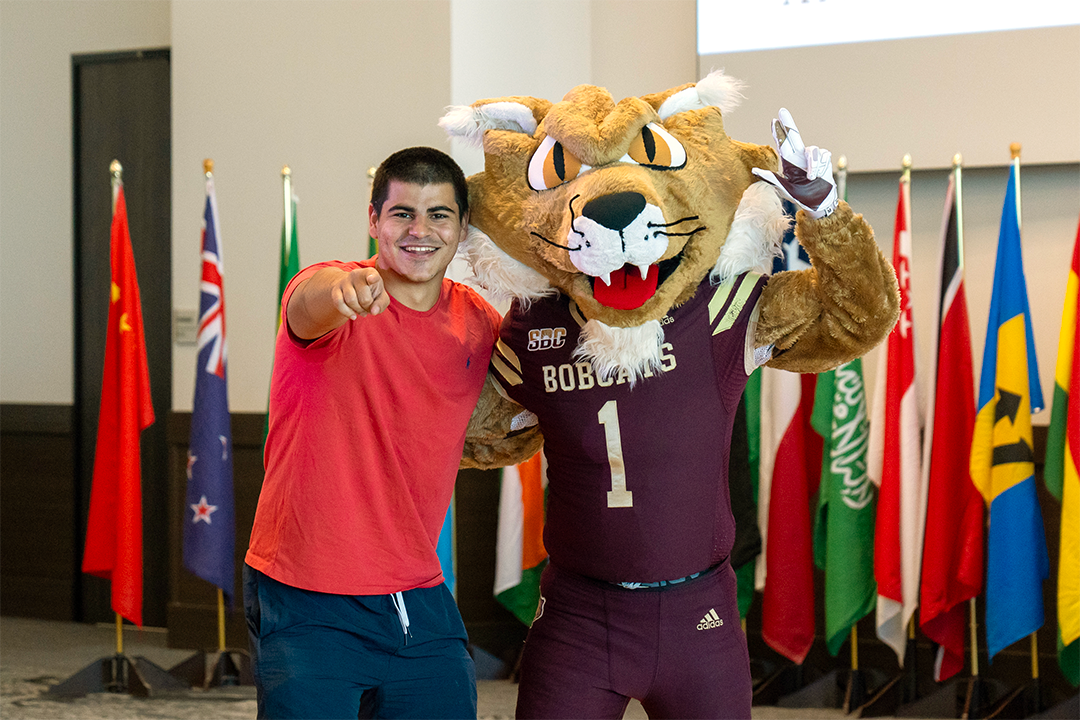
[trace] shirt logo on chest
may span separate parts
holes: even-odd
[[[565,327],[558,327],[554,328],[536,328],[529,330],[527,351],[540,351],[559,348],[565,345],[567,332]]]

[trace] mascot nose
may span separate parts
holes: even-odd
[[[586,203],[582,209],[582,215],[605,227],[614,231],[621,231],[637,218],[645,208],[646,202],[644,196],[636,192],[620,192],[597,197]]]

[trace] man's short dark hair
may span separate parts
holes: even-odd
[[[391,180],[421,185],[448,183],[453,186],[461,220],[468,211],[468,188],[464,174],[456,162],[447,154],[434,148],[419,146],[403,149],[392,154],[383,161],[376,171],[372,184],[371,203],[377,214],[381,214],[383,204],[387,198]]]

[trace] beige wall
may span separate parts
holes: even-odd
[[[652,92],[697,79],[711,68],[696,58],[694,0],[416,0],[167,2],[82,0],[1,0],[0,16],[0,402],[67,403],[72,402],[72,336],[70,54],[171,46],[173,103],[173,306],[183,310],[197,307],[198,247],[203,201],[202,159],[214,158],[224,255],[230,365],[230,400],[234,412],[261,412],[265,407],[274,333],[278,243],[282,217],[280,169],[289,163],[297,183],[301,262],[358,257],[365,245],[366,169],[400,146],[421,143],[452,149],[435,124],[446,105],[509,94],[531,94],[556,100],[577,83],[606,85],[616,97]],[[1071,165],[1026,165],[1023,170],[1024,250],[1044,392],[1049,401],[1066,270],[1080,212],[1080,167]],[[967,170],[964,184],[969,303],[977,362],[981,356],[1005,177],[1005,154],[1011,138],[1003,138],[1001,166]],[[932,162],[916,156],[913,186],[914,303],[921,364],[927,365],[933,290],[946,170],[919,170]],[[887,253],[891,251],[897,172],[860,172],[860,157],[851,157],[851,203],[871,220]],[[737,139],[768,143],[770,111],[753,111],[754,84],[728,125]],[[191,409],[194,349],[175,347],[173,397],[175,410]],[[903,148],[906,139],[941,130],[933,122],[887,124],[889,141]],[[825,144],[833,125],[826,119],[801,122],[809,142]],[[480,157],[452,148],[469,173],[481,168]],[[865,363],[872,381],[876,354]],[[751,69],[727,63],[730,74]]]
[[[283,210],[281,168],[290,165],[298,198],[299,259],[303,265],[325,260],[366,257],[367,243],[368,168],[402,146],[422,144],[449,149],[447,138],[435,124],[450,101],[450,0],[283,1],[231,0],[227,2],[172,2],[173,154],[173,307],[193,310],[198,308],[199,242],[204,201],[203,158],[212,157],[224,250],[230,402],[233,412],[265,412],[276,324],[278,258]],[[173,401],[175,410],[190,410],[193,395],[195,347],[174,345]]]
[[[451,93],[454,104],[469,104],[479,99],[516,95],[532,96],[557,101],[577,84],[592,84],[606,87],[616,99],[654,92],[696,80],[696,4],[695,0],[527,0],[454,0],[451,4],[452,56],[453,72]],[[483,169],[483,154],[454,140],[453,153],[468,175]]]
[[[169,2],[111,0],[3,0],[0,4],[0,402],[69,404],[73,399],[73,276],[71,55],[76,54],[169,46],[170,42]]]

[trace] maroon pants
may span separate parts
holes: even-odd
[[[542,576],[539,613],[529,632],[523,653],[516,718],[621,718],[630,698],[638,699],[651,718],[750,718],[752,688],[748,652],[737,609],[735,575],[726,562],[695,579],[659,588],[628,589],[561,571],[550,564]]]

